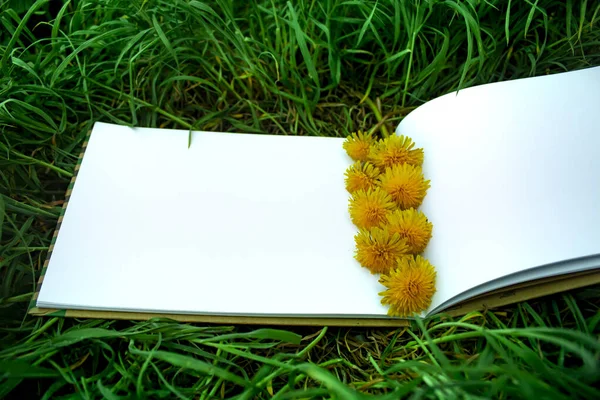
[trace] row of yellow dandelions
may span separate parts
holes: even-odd
[[[378,141],[370,134],[357,132],[347,138],[343,146],[347,153],[355,162],[345,173],[346,188],[351,194],[349,209],[351,220],[360,230],[355,237],[357,261],[374,274],[380,274],[379,282],[388,289],[380,293],[382,305],[389,305],[388,314],[392,316],[409,316],[427,309],[435,292],[436,273],[434,267],[420,255],[425,249],[432,235],[432,225],[423,213],[417,210],[424,198],[429,187],[429,181],[425,180],[421,168],[424,156],[422,149],[415,149],[413,141],[409,137],[393,135]]]

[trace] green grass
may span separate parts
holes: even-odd
[[[29,10],[20,2],[0,0],[0,397],[29,398],[245,398],[402,398],[599,398],[600,288],[594,287],[458,318],[437,317],[406,329],[369,329],[203,326],[164,321],[135,322],[26,317],[26,313],[84,136],[95,120],[140,126],[297,135],[344,136],[358,128],[392,132],[403,116],[429,99],[464,87],[600,65],[600,5],[592,1],[460,1],[324,0],[287,2],[276,0],[229,1],[148,0],[120,1],[36,1]],[[168,218],[168,207],[157,212]]]

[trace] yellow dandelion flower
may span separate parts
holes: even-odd
[[[410,137],[393,135],[378,142],[371,147],[371,151],[368,158],[376,166],[382,169],[390,168],[396,165],[401,165],[405,163],[412,165],[418,166],[422,165],[424,156],[423,149],[420,148],[414,149],[415,144]]]
[[[420,256],[416,256],[416,258],[402,258],[398,260],[397,268],[390,270],[389,274],[380,276],[379,282],[388,289],[378,294],[383,297],[380,302],[384,305],[389,305],[388,316],[408,317],[420,312],[424,311],[430,306],[432,298],[436,291],[435,285],[436,277],[436,273],[434,267],[425,259]]]
[[[391,234],[398,233],[400,237],[406,239],[408,246],[409,244],[411,254],[418,254],[423,252],[432,236],[432,224],[423,213],[412,208],[405,210],[396,210],[387,216],[387,222],[386,226]]]
[[[390,195],[378,188],[366,191],[362,190],[353,193],[349,203],[349,211],[352,222],[359,228],[366,229],[378,226],[385,222],[388,214],[395,209],[395,205]]]
[[[397,264],[397,259],[408,253],[408,247],[405,240],[400,238],[398,234],[390,234],[387,229],[373,228],[370,230],[361,229],[355,237],[356,249],[355,259],[364,267],[370,270],[371,274],[386,273]]]
[[[367,161],[371,148],[371,146],[375,140],[371,134],[358,131],[347,137],[343,145],[343,147],[351,158],[356,161]]]
[[[374,189],[377,184],[377,178],[380,174],[380,170],[378,168],[367,162],[361,162],[359,161],[349,167],[345,174],[345,181],[346,189],[351,193],[361,190],[365,190]]]
[[[430,185],[430,181],[424,179],[421,167],[403,164],[386,169],[386,172],[379,177],[380,187],[385,191],[390,194],[393,199],[401,209],[416,208],[420,206]]]

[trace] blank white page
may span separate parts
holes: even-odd
[[[479,86],[446,95],[425,104],[408,115],[398,127],[397,133],[411,136],[418,146],[424,148],[425,158],[423,172],[432,183],[421,209],[433,223],[433,237],[424,255],[438,268],[438,291],[432,303],[432,309],[454,296],[484,283],[530,268],[600,253],[600,67],[572,72]]]
[[[38,306],[92,309],[212,314],[350,316],[386,316],[378,294],[383,288],[371,274],[353,259],[355,227],[351,223],[347,209],[349,195],[344,188],[344,173],[351,161],[342,148],[343,139],[202,132],[195,132],[188,150],[188,131],[133,128],[97,123],[92,133],[38,298]]]

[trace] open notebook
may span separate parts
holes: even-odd
[[[96,123],[80,160],[55,237],[30,312],[37,315],[139,319],[161,316],[187,321],[254,323],[357,325],[401,325],[407,321],[388,317],[378,294],[384,287],[353,258],[356,228],[350,220],[343,173],[352,162],[342,148],[343,138],[280,136],[193,131],[188,149],[188,131],[138,128]],[[426,152],[422,171],[432,183],[421,209],[434,224],[433,235],[424,255],[437,268],[437,290],[428,314],[447,313],[456,315],[589,285],[600,281],[600,67],[573,72],[484,85],[445,95],[414,110],[398,126],[397,133],[409,136]]]

